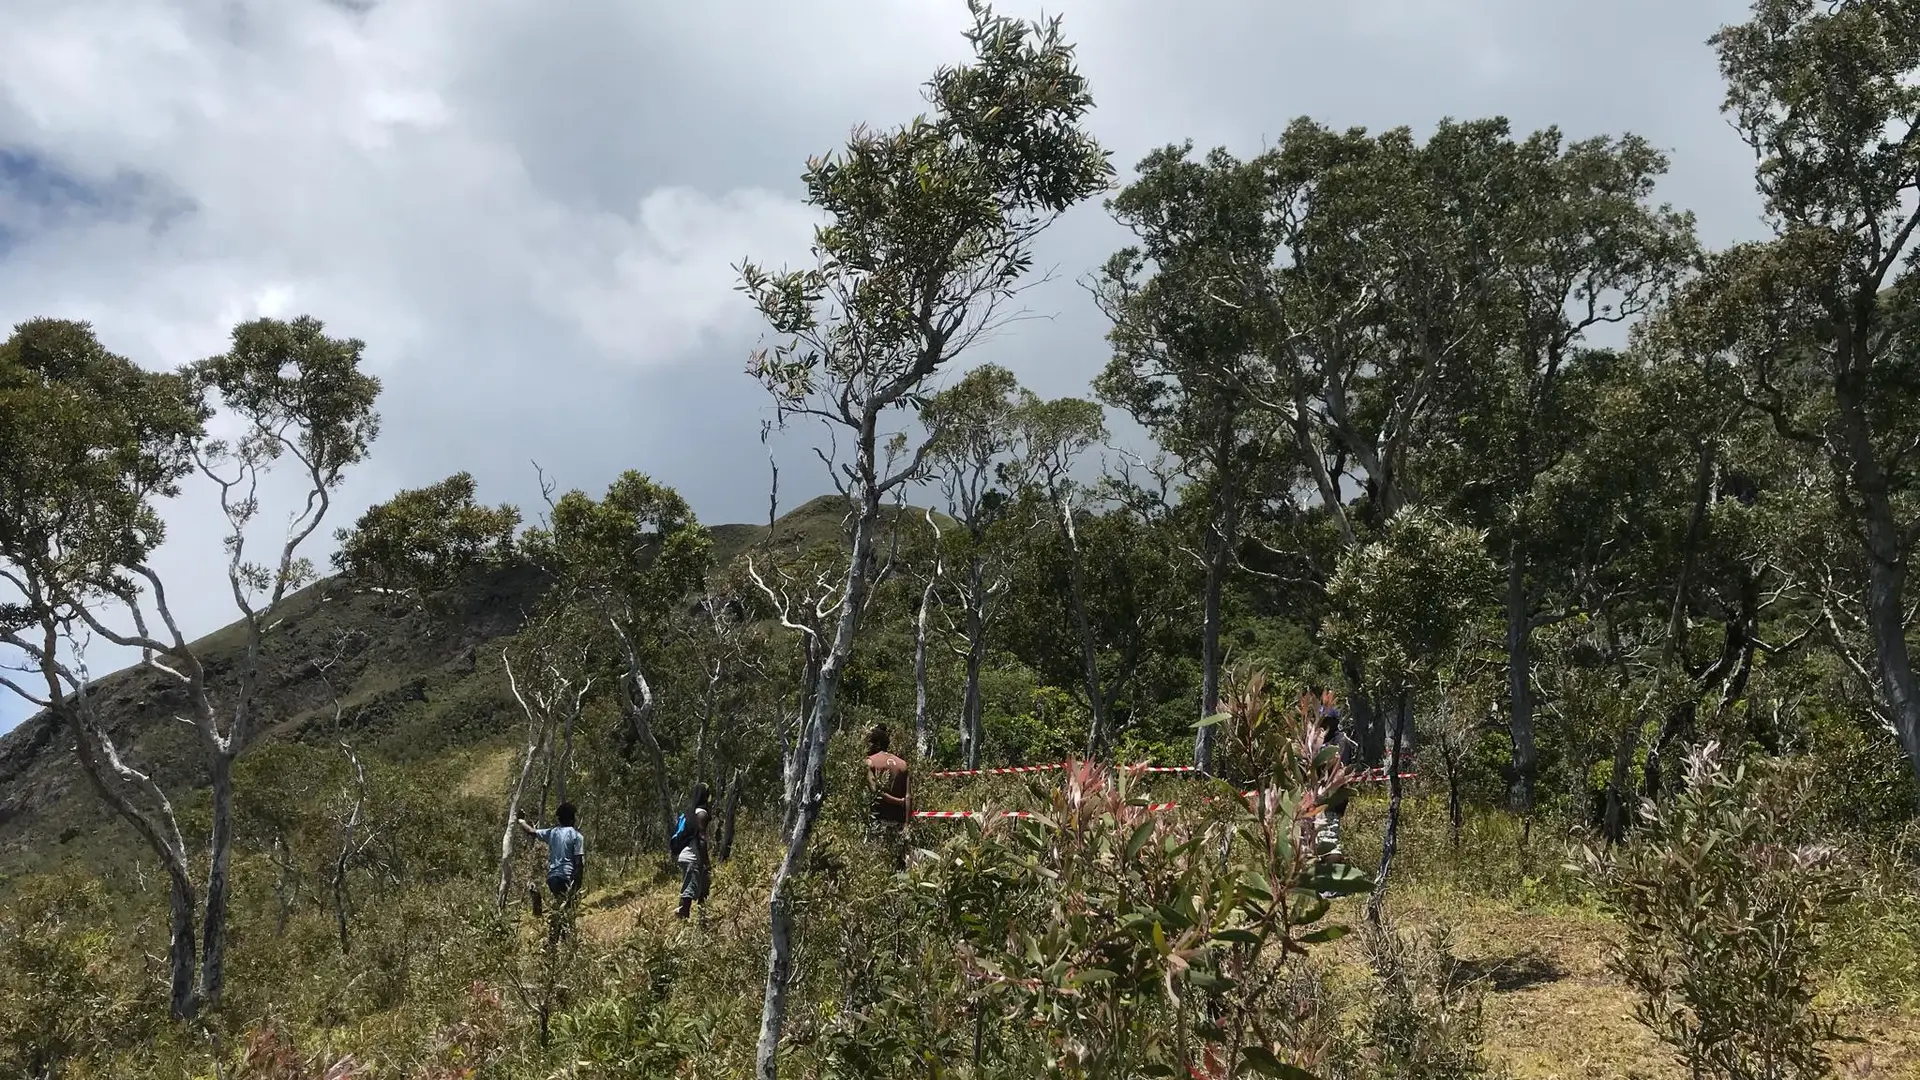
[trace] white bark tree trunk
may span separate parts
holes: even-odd
[[[869,480],[861,486],[859,512],[854,525],[846,584],[834,636],[817,676],[801,746],[796,755],[800,760],[798,799],[786,848],[773,880],[769,902],[770,924],[770,952],[762,1019],[756,1054],[756,1080],[777,1080],[779,1044],[785,1021],[792,970],[793,919],[787,887],[803,860],[824,799],[826,758],[829,741],[837,725],[837,692],[852,653],[869,582],[873,541],[872,534],[881,495]],[[859,472],[864,478],[873,475],[871,424],[864,432]]]

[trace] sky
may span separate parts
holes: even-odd
[[[762,333],[736,286],[739,261],[801,265],[816,216],[801,202],[804,160],[842,145],[853,125],[894,126],[921,111],[920,86],[939,66],[964,59],[965,0],[710,0],[681,4],[593,0],[8,0],[0,46],[0,329],[37,315],[89,320],[107,347],[157,370],[220,352],[237,321],[310,314],[366,344],[366,366],[383,380],[383,429],[371,459],[343,487],[310,555],[325,557],[332,528],[393,493],[469,470],[484,501],[538,505],[535,461],[563,487],[596,492],[630,467],[678,488],[707,523],[765,520],[767,398],[744,368]],[[1722,89],[1707,37],[1746,12],[1733,0],[1358,0],[1311,4],[1290,0],[1053,0],[1097,102],[1091,122],[1125,180],[1146,151],[1181,140],[1255,154],[1301,114],[1339,126],[1431,128],[1439,119],[1506,115],[1521,133],[1556,124],[1571,138],[1635,132],[1672,156],[1661,198],[1696,212],[1704,241],[1717,246],[1762,234],[1750,154],[1718,112]],[[1127,238],[1096,201],[1072,211],[1044,238],[1039,260],[1054,276],[1024,298],[1032,314],[965,360],[1001,362],[1042,395],[1083,394],[1106,360],[1103,321],[1079,283]],[[155,560],[190,636],[233,620],[211,492],[192,487],[167,509],[169,540]],[[779,442],[783,510],[830,488],[800,432]],[[0,732],[31,711],[0,690]],[[95,647],[88,666],[103,674],[131,657]],[[1031,18],[1040,5],[1006,0],[997,10]]]

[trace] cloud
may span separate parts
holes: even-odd
[[[764,514],[763,396],[741,372],[759,331],[729,269],[745,256],[776,264],[803,261],[814,216],[799,200],[805,157],[836,147],[855,123],[896,124],[923,109],[919,83],[965,54],[962,0],[638,3],[627,0],[88,0],[9,0],[0,47],[0,323],[44,314],[90,319],[111,347],[156,368],[217,352],[236,320],[308,312],[367,344],[368,365],[384,379],[384,431],[373,460],[339,496],[338,525],[371,501],[467,468],[489,500],[530,498],[534,458],[567,485],[592,490],[632,466],[681,488],[707,520],[745,520]],[[1299,114],[1378,128],[1502,112],[1524,130],[1558,122],[1574,137],[1632,129],[1675,151],[1669,198],[1702,211],[1703,231],[1716,243],[1752,233],[1751,159],[1716,116],[1720,86],[1704,38],[1742,4],[1622,0],[1604,12],[1577,0],[1381,0],[1344,4],[1227,0],[1070,0],[1057,4],[1100,104],[1092,122],[1124,172],[1149,148],[1183,138],[1253,152]],[[1039,253],[1060,274],[1026,298],[1034,313],[972,358],[1005,363],[1042,394],[1081,393],[1104,361],[1103,326],[1076,281],[1125,240],[1096,204],[1071,212]],[[171,539],[162,559],[197,631],[224,622],[218,538],[203,491],[170,508]],[[826,488],[800,434],[785,441],[787,505]],[[1041,4],[1019,0],[1002,8],[1031,17]]]

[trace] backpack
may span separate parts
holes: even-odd
[[[679,855],[688,845],[692,839],[687,816],[682,813],[678,819],[675,830],[669,840],[670,855],[677,859]]]

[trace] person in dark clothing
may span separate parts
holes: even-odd
[[[1342,715],[1331,687],[1310,686],[1302,700],[1303,709],[1315,716],[1327,743],[1338,747],[1341,762],[1351,764],[1357,746],[1341,729]],[[1328,804],[1317,817],[1317,839],[1331,857],[1344,858],[1340,844],[1341,823],[1351,798],[1351,787],[1344,787],[1333,795]]]
[[[688,806],[676,827],[675,842],[678,847],[675,857],[683,872],[678,919],[689,919],[694,903],[700,903],[703,917],[710,886],[709,828],[711,821],[708,786],[703,782],[696,782],[692,787]]]
[[[909,767],[904,760],[890,752],[890,732],[883,723],[868,730],[866,763],[872,794],[872,829],[883,846],[887,848],[896,869],[904,867],[905,857],[904,832],[910,813]]]

